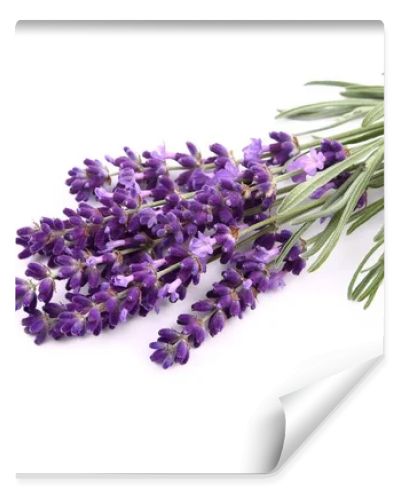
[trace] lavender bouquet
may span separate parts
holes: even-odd
[[[71,169],[66,184],[78,203],[74,208],[65,208],[63,218],[42,217],[39,223],[18,230],[16,242],[23,248],[18,257],[29,260],[24,279],[16,278],[16,308],[24,310],[23,326],[39,345],[48,338],[57,340],[112,329],[136,315],[146,316],[166,301],[173,303],[185,298],[189,286],[198,284],[210,263],[219,259],[225,267],[219,281],[215,283],[203,299],[193,304],[190,313],[178,315],[176,328],[162,328],[151,345],[151,360],[165,367],[188,362],[190,351],[221,331],[231,317],[241,318],[246,310],[255,308],[258,294],[281,288],[289,274],[298,276],[308,263],[309,272],[318,269],[329,256],[344,232],[351,233],[383,209],[383,197],[368,204],[368,191],[382,187],[384,178],[383,125],[383,87],[359,85],[346,82],[310,82],[341,87],[342,99],[312,104],[280,112],[279,117],[300,120],[335,119],[326,126],[294,135],[284,132],[271,132],[267,143],[253,138],[238,157],[218,142],[204,156],[192,142],[187,142],[185,152],[172,152],[163,147],[139,154],[126,147],[120,157],[106,156],[104,161],[86,159],[83,166]],[[348,298],[370,304],[383,280],[384,270],[383,253],[370,264],[384,242],[383,227],[353,276],[348,289]],[[343,132],[302,142],[301,136],[314,134],[353,121],[358,121],[356,128]]]

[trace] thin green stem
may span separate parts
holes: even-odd
[[[168,171],[180,171],[187,170],[187,168],[183,167],[180,165],[166,165],[167,172]],[[202,170],[209,170],[215,168],[215,163],[209,163],[201,165]],[[110,177],[119,175],[120,170],[119,169],[115,171],[110,173],[109,174]],[[141,173],[140,171],[136,173]]]
[[[290,179],[291,178],[297,175],[304,174],[304,169],[302,168],[298,168],[300,169],[297,169],[275,177],[275,181],[277,182],[281,182],[284,180]]]
[[[174,270],[179,268],[181,264],[180,262],[177,262],[164,269],[157,272],[157,277],[158,279],[171,272]]]
[[[319,127],[305,131],[293,134],[297,137],[300,137],[309,135],[314,133],[332,129],[349,122],[365,116],[370,108],[363,109],[359,108],[354,111],[349,113],[348,115],[344,115],[341,119],[338,119],[334,122],[321,127]]]

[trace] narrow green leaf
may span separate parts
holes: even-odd
[[[363,128],[369,126],[384,117],[384,105],[383,101],[372,108],[367,114],[363,120],[362,124]]]
[[[384,273],[381,274],[381,279],[377,283],[375,287],[370,293],[368,298],[364,306],[364,309],[366,309],[369,307],[373,300],[384,278]]]
[[[362,142],[364,142],[370,139],[381,137],[383,136],[384,132],[384,127],[382,126],[380,127],[375,129],[358,135],[354,135],[344,139],[341,141],[343,145],[349,145],[356,144]]]
[[[356,212],[350,217],[349,222],[352,223],[348,229],[346,234],[350,234],[381,211],[384,207],[384,198],[381,198],[363,209],[362,211]]]
[[[375,236],[373,240],[377,242],[385,240],[384,239],[384,227],[383,226]]]
[[[383,187],[384,185],[384,175],[382,174],[377,177],[373,179],[371,179],[371,182],[370,182],[368,187],[373,189],[377,189]]]
[[[308,135],[327,130],[330,130],[337,127],[341,125],[365,116],[367,113],[369,108],[363,109],[358,107],[357,109],[346,114],[340,118],[336,119],[335,121],[324,126],[312,129],[306,131],[302,131],[294,134],[295,137],[300,137]]]
[[[340,219],[335,230],[330,237],[323,248],[318,257],[309,268],[309,272],[312,272],[319,268],[327,259],[335,247],[348,220],[357,204],[360,197],[365,190],[374,171],[378,167],[382,160],[383,156],[383,146],[379,150],[374,153],[372,157],[368,160],[365,172],[362,172],[355,182],[350,186],[349,190],[351,193],[347,204],[340,213]]]
[[[323,231],[320,232],[315,239],[311,238],[307,240],[307,251],[303,255],[306,259],[316,254],[324,245],[331,235],[335,230],[339,222],[340,218],[340,213],[336,213],[331,219]],[[312,241],[312,246],[310,245]]]
[[[326,208],[324,209],[318,210],[310,214],[307,214],[294,220],[292,223],[294,225],[301,224],[309,222],[314,222],[319,219],[329,216],[339,211],[347,203],[348,197],[347,195],[337,200]]]
[[[362,271],[364,266],[368,261],[370,258],[382,244],[383,242],[380,241],[371,247],[371,248],[364,257],[361,261],[356,270],[348,286],[348,292],[347,294],[349,299],[352,299],[354,292],[354,286],[356,281],[358,277]]]
[[[367,146],[355,154],[350,154],[350,156],[343,161],[317,174],[311,179],[299,185],[294,189],[288,195],[284,200],[279,210],[282,213],[289,208],[297,205],[310,196],[315,190],[328,182],[341,173],[352,167],[355,163],[364,159],[369,155],[376,151],[376,145],[372,146]]]
[[[346,139],[352,139],[356,138],[367,139],[372,137],[369,136],[370,132],[376,132],[376,136],[383,135],[383,125],[380,123],[365,128],[361,127],[337,134],[331,135],[317,136],[313,136],[315,140],[300,145],[300,149],[303,151],[309,149],[314,146],[319,145],[324,138],[328,138],[332,140],[340,140],[343,144]],[[294,157],[286,162],[285,166],[292,162],[296,158]],[[375,133],[371,135],[375,138]],[[301,154],[297,155],[300,156]]]
[[[370,294],[363,308],[366,309],[369,307],[373,300],[379,288],[380,287],[376,287],[376,289],[371,293]]]
[[[290,251],[294,244],[298,243],[297,242],[304,233],[312,224],[313,223],[307,223],[302,226],[296,231],[294,232],[290,238],[285,244],[283,247],[279,256],[276,260],[275,263],[278,268],[281,264],[282,266],[283,261]]]
[[[314,121],[340,117],[353,111],[356,109],[360,109],[362,107],[356,107],[352,106],[329,107],[325,108],[318,111],[298,113],[292,116],[283,116],[280,114],[274,118],[280,118],[293,119],[299,121]],[[367,108],[370,109],[370,106]]]
[[[321,209],[315,211],[311,214],[302,215],[299,219],[295,219],[292,223],[294,225],[301,223],[315,221],[321,218],[332,215],[339,211],[347,202],[349,195],[349,187],[361,173],[361,170],[355,172],[337,189],[330,195],[326,201],[322,206]]]
[[[357,145],[351,147],[351,151],[354,153],[356,153],[362,150],[367,146],[378,146],[382,144],[384,140],[382,136],[375,138],[367,142],[357,146]]]
[[[312,237],[307,240],[307,244],[314,245],[308,255],[314,255],[323,245],[335,228],[338,220],[338,216],[336,215],[336,211],[332,211],[333,216],[330,222],[323,231]],[[356,172],[343,183],[327,200],[322,207],[324,209],[333,205],[336,201],[342,197],[343,193],[346,193],[349,187],[354,181],[360,173],[360,172]]]
[[[286,212],[281,214],[277,213],[274,218],[275,218],[276,222],[282,223],[286,223],[292,221],[295,217],[300,216],[313,210],[318,207],[322,206],[326,202],[326,198],[319,198],[321,199],[316,199],[309,201],[306,203],[286,211]],[[251,229],[254,225],[250,226]]]
[[[368,85],[354,84],[350,86],[349,85],[348,89],[353,90],[367,90],[384,91],[384,86],[382,85]]]
[[[361,302],[365,299],[371,294],[375,294],[377,290],[382,282],[384,277],[384,272],[383,265],[379,271],[379,272],[375,273],[375,275],[373,279],[370,283],[368,287],[358,296],[357,301]]]
[[[316,85],[325,86],[344,87],[357,86],[360,84],[349,82],[344,81],[328,80],[317,80],[315,81],[311,81],[306,83],[305,85],[307,86]]]
[[[324,101],[310,104],[288,109],[280,112],[277,116],[278,119],[283,117],[290,118],[296,118],[300,115],[317,113],[322,111],[331,110],[337,109],[339,112],[344,110],[341,108],[347,108],[351,107],[355,108],[361,106],[375,106],[376,102],[374,99],[370,99],[348,98],[349,99],[344,99],[332,101]]]
[[[365,292],[373,281],[376,276],[379,272],[380,271],[376,268],[367,272],[367,273],[359,283],[353,291],[353,292],[350,298],[351,300],[355,300],[359,301],[363,300],[361,297]]]
[[[374,270],[378,269],[381,265],[381,260],[383,257],[383,253],[381,257],[375,264],[374,264],[366,268],[361,271],[363,273],[369,272],[370,270]]]
[[[339,93],[344,97],[357,98],[368,98],[380,100],[384,100],[384,92],[383,87],[348,87],[343,91]]]

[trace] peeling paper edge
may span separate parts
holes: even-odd
[[[293,454],[331,413],[340,403],[364,378],[371,371],[383,360],[383,353],[357,365],[321,379],[298,390],[279,397],[282,409],[283,429],[281,443],[275,453],[275,460],[265,473],[270,474],[278,472]]]

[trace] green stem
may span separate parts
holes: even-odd
[[[174,270],[179,268],[181,264],[180,262],[177,262],[164,269],[157,272],[157,277],[158,279],[171,272]]]
[[[276,214],[264,220],[252,225],[245,228],[240,232],[240,237],[249,233],[255,230],[274,223],[282,223],[290,221],[294,217],[303,214],[308,211],[312,210],[317,207],[325,203],[328,197],[323,197],[320,199],[314,200],[300,207],[295,208],[291,210],[286,211],[283,215]]]
[[[167,165],[166,167],[167,171],[179,171],[188,170],[188,169],[179,165]],[[206,163],[208,164],[204,164],[200,167],[204,170],[209,170],[215,168],[215,163]],[[119,169],[115,171],[110,173],[109,174],[110,177],[119,175],[120,170]],[[141,172],[136,172],[139,173]]]
[[[302,168],[298,168],[300,169],[293,170],[279,176],[276,176],[275,179],[276,182],[281,182],[281,181],[289,179],[295,176],[300,174],[304,174],[304,169]]]
[[[366,139],[383,135],[383,129],[382,124],[376,124],[369,127],[362,127],[345,132],[326,137],[331,140],[341,140],[341,142],[351,143],[351,140],[358,138],[365,137]],[[314,140],[299,147],[301,150],[310,148],[320,144],[322,137]]]
[[[322,127],[311,129],[303,132],[295,133],[294,136],[298,137],[310,135],[314,133],[332,129],[337,127],[341,125],[365,116],[370,108],[365,108],[363,111],[360,107],[354,111],[349,113],[349,114],[344,116],[340,119],[336,120],[334,123],[330,123]]]

